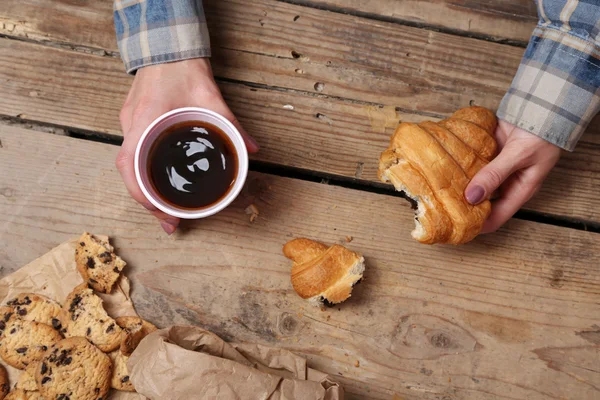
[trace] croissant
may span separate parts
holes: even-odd
[[[491,203],[487,200],[475,206],[468,203],[463,194],[471,178],[496,155],[497,144],[493,135],[498,122],[492,111],[481,107],[470,107],[459,110],[449,118],[439,122],[426,121],[418,124],[410,123],[401,123],[392,137],[388,149],[381,154],[378,173],[381,181],[390,182],[409,199],[416,209],[416,226],[412,233],[413,238],[424,244],[444,243],[451,244],[462,244],[470,241],[480,233],[483,225],[491,211]]]
[[[294,289],[302,298],[307,299],[313,305],[317,306],[338,304],[346,300],[350,297],[353,286],[361,280],[365,268],[364,259],[360,254],[351,251],[340,245],[327,246],[321,243],[309,239],[301,238],[287,242],[283,248],[283,254],[294,262],[291,273],[291,281]]]

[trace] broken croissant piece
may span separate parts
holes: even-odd
[[[364,259],[360,254],[351,251],[340,245],[327,246],[321,243],[308,239],[301,238],[290,241],[283,248],[283,254],[294,262],[291,273],[291,279],[294,289],[302,298],[307,299],[313,305],[317,306],[338,304],[346,300],[350,297],[353,286],[361,280],[365,268]]]
[[[471,178],[496,155],[497,145],[494,134],[498,121],[492,111],[481,107],[470,107],[459,110],[448,119],[438,122],[426,121],[418,124],[410,123],[401,123],[392,137],[388,149],[381,154],[379,165],[379,178],[384,182],[390,182],[416,205],[416,227],[412,233],[413,238],[424,244],[444,243],[457,245],[469,242],[479,234],[485,221],[491,212],[491,203],[487,200],[475,206],[468,203],[464,197],[464,192]]]

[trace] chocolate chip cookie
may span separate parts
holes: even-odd
[[[44,400],[44,399],[39,391],[25,391],[21,389],[13,389],[5,398],[4,400]]]
[[[10,386],[8,376],[6,369],[2,366],[0,364],[0,400],[3,400],[8,393],[10,388]]]
[[[130,356],[144,337],[158,329],[152,324],[138,317],[120,317],[116,319],[117,324],[123,329],[123,338],[120,347],[121,352],[126,356]]]
[[[20,369],[24,369],[30,364],[39,360],[50,346],[62,339],[61,334],[47,324],[21,320],[14,315],[8,320],[0,342],[0,356],[5,362],[14,367]]]
[[[94,400],[105,399],[110,389],[110,385],[112,369],[112,363],[109,357],[81,336],[64,339],[50,347],[41,360],[36,371],[35,378],[40,392],[46,399],[67,400]]]
[[[121,343],[122,328],[109,316],[103,307],[102,299],[84,284],[77,287],[69,295],[66,300],[60,317],[63,327],[62,331],[66,337],[84,337],[104,352],[110,352],[118,348]]]
[[[98,239],[86,232],[80,238],[76,248],[75,257],[77,268],[84,281],[90,285],[95,290],[102,293],[108,293],[112,292],[113,287],[126,265],[124,261],[114,253],[114,248],[106,241],[102,241]]]
[[[113,363],[113,369],[111,383],[111,387],[115,389],[120,390],[133,392],[136,390],[130,380],[129,373],[127,366],[127,362],[129,357],[124,355],[120,350],[116,350],[108,354]]]
[[[7,306],[12,307],[15,315],[16,315],[21,319],[28,321],[33,321],[52,325],[54,320],[57,318],[61,310],[60,304],[50,299],[40,295],[29,293],[22,293],[7,302]]]

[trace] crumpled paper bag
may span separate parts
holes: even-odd
[[[43,295],[63,304],[69,293],[77,286],[84,282],[77,271],[74,257],[77,240],[75,239],[58,246],[39,258],[0,280],[0,297],[3,304],[20,293],[29,292]],[[111,295],[99,294],[103,299],[105,308],[112,318],[123,316],[138,316],[129,295],[130,287],[128,279],[122,275]],[[109,400],[142,400],[147,398],[135,393],[112,391]],[[21,371],[11,367],[2,362],[8,371],[11,389],[16,382]]]
[[[129,360],[130,378],[140,394],[116,391],[111,391],[110,400],[147,400],[143,394],[152,399],[213,399],[324,400],[343,400],[343,389],[323,373],[307,368],[305,359],[288,351],[259,345],[227,344],[216,335],[197,327],[185,327],[177,326],[166,330],[157,331],[143,340]],[[75,238],[58,246],[34,261],[0,280],[0,297],[3,304],[20,293],[29,292],[40,294],[55,300],[62,304],[70,292],[83,281],[76,269],[74,254],[77,242]],[[113,317],[137,315],[129,295],[130,287],[128,279],[123,275],[111,295],[99,294],[109,315]],[[11,388],[16,382],[21,371],[4,364],[9,374]]]
[[[181,399],[292,400],[343,400],[343,389],[325,374],[308,368],[305,359],[286,350],[259,345],[241,344],[229,344],[214,334],[201,328],[192,326],[175,326],[170,328],[157,331],[145,338],[130,357],[128,364],[130,379],[138,391],[151,399],[172,400]]]

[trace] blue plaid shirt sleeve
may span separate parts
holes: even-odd
[[[120,53],[128,73],[134,73],[138,69],[145,66],[156,64],[210,56],[210,45],[209,36],[201,0],[114,0],[114,21]]]
[[[501,103],[498,112],[499,117],[564,149],[572,151],[591,120],[600,110],[600,0],[537,0],[539,20],[511,86]]]

